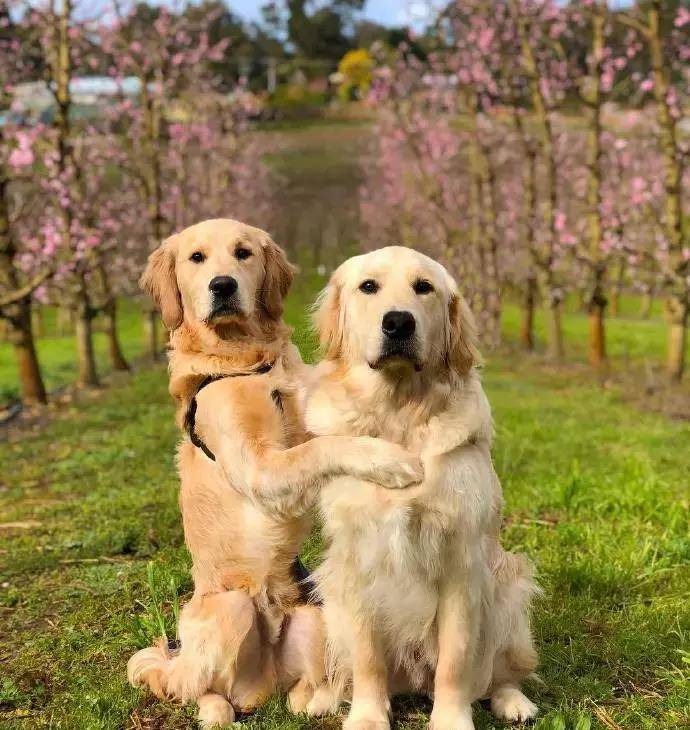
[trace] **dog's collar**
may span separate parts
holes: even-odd
[[[202,389],[212,383],[225,378],[245,376],[260,375],[270,372],[274,368],[274,363],[267,362],[262,364],[254,369],[249,371],[243,371],[232,373],[207,375],[198,385],[190,401],[185,413],[184,422],[184,428],[192,444],[203,451],[203,452],[211,461],[216,461],[216,457],[199,436],[196,434],[195,429],[197,406],[196,398]]]

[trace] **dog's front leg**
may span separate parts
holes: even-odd
[[[455,577],[441,585],[437,617],[438,645],[438,656],[434,681],[434,704],[430,722],[430,730],[474,730],[472,717],[473,667],[478,635],[479,603],[472,595],[472,581],[469,576]]]
[[[390,703],[388,693],[388,682],[385,655],[380,639],[369,620],[365,619],[355,622],[352,627],[353,694],[350,712],[343,726],[343,730],[390,730]]]

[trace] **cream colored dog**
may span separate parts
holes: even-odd
[[[262,231],[229,219],[203,221],[168,239],[151,255],[141,283],[160,307],[165,324],[170,330],[170,390],[178,405],[178,421],[187,434],[179,446],[180,500],[186,542],[193,560],[194,595],[182,611],[179,624],[180,650],[172,653],[164,644],[137,652],[127,665],[131,684],[149,687],[157,696],[199,701],[201,722],[207,725],[232,723],[236,710],[253,710],[279,688],[289,690],[292,709],[301,711],[324,676],[322,623],[319,609],[302,601],[294,565],[301,542],[310,530],[309,511],[326,479],[347,473],[391,487],[404,486],[421,478],[421,464],[401,447],[371,438],[333,436],[310,439],[305,430],[297,395],[305,370],[282,317],[282,303],[294,274],[281,249]]]
[[[317,573],[330,649],[330,682],[318,690],[307,710],[316,715],[335,710],[349,685],[353,699],[345,730],[388,730],[390,696],[399,692],[423,691],[435,698],[430,726],[435,730],[469,730],[473,727],[471,702],[490,695],[493,712],[502,719],[517,721],[534,717],[538,709],[519,691],[520,682],[536,669],[537,659],[530,632],[529,605],[536,588],[528,561],[504,551],[499,542],[502,492],[489,455],[493,433],[490,409],[474,365],[478,362],[473,320],[452,278],[440,264],[408,248],[390,247],[350,259],[335,272],[317,304],[315,319],[326,355],[307,405],[307,426],[315,434],[337,436],[369,435],[393,441],[422,456],[426,476],[422,485],[395,492],[347,477],[330,482],[320,494],[327,548],[325,560]]]

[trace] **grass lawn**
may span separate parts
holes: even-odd
[[[505,541],[512,549],[524,550],[535,560],[545,592],[536,608],[535,623],[544,683],[528,690],[543,710],[536,727],[553,730],[598,728],[667,729],[690,727],[690,652],[690,625],[688,499],[690,425],[633,410],[610,391],[547,372],[519,360],[495,358],[488,363],[484,380],[494,407],[498,430],[494,456],[507,498]],[[136,373],[124,386],[78,402],[43,431],[15,443],[0,443],[0,663],[0,726],[4,729],[191,728],[195,710],[157,701],[125,684],[125,663],[134,650],[149,643],[163,629],[174,634],[175,613],[190,590],[189,559],[183,543],[173,456],[177,436],[163,368]],[[336,718],[316,722],[288,716],[279,697],[243,725],[252,729],[339,728]],[[425,728],[429,703],[409,699],[396,703],[397,730]],[[474,713],[479,730],[497,727],[484,707]],[[306,549],[308,563],[318,561],[318,537]],[[303,306],[295,299],[288,313],[297,323]],[[296,340],[308,350],[311,341],[302,327]]]

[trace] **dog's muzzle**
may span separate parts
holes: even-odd
[[[387,363],[393,361],[405,361],[411,363],[418,372],[422,368],[418,355],[418,343],[415,335],[416,327],[416,321],[412,313],[405,311],[389,311],[382,318],[381,330],[383,335],[380,355],[375,362],[370,365],[374,369],[380,369]]]
[[[238,282],[234,277],[228,276],[216,276],[209,282],[209,290],[211,293],[211,311],[208,319],[211,320],[220,317],[240,314],[242,313],[238,298]]]

